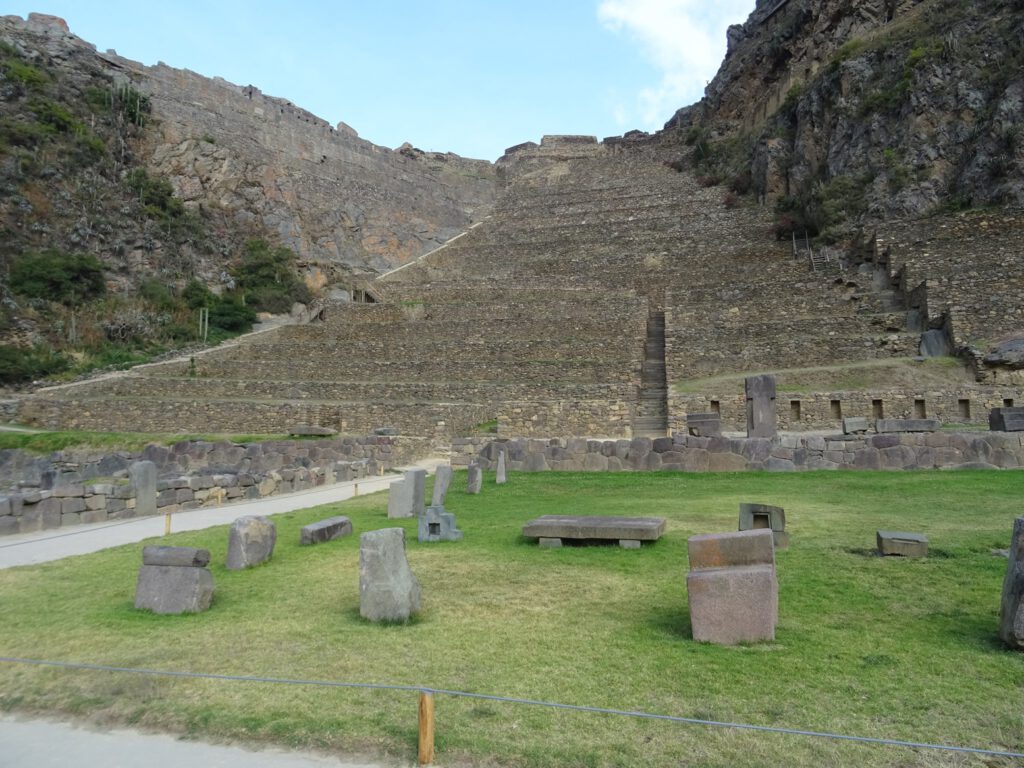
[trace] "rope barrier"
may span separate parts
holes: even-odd
[[[1024,752],[1015,752],[842,734],[818,731],[693,718],[636,711],[562,703],[403,684],[363,683],[229,675],[210,673],[132,668],[93,664],[8,657],[0,657],[0,663],[34,665],[76,670],[114,672],[181,678],[257,683],[417,692],[430,694],[542,707],[573,711],[665,721],[693,725],[810,737],[869,744],[1020,759],[1024,758]]]

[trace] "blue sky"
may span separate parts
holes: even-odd
[[[452,151],[464,156],[495,160],[506,147],[553,133],[593,134],[601,138],[634,129],[656,130],[680,107],[698,101],[725,53],[725,27],[746,19],[756,0],[515,0],[359,0],[268,2],[261,0],[175,0],[169,3],[141,3],[136,0],[39,0],[33,5],[7,10],[25,17],[31,10],[64,17],[72,32],[95,45],[149,65],[159,61],[283,97],[333,123],[345,121],[369,141],[393,148],[407,141],[426,151]]]

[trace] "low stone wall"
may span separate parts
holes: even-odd
[[[156,468],[156,513],[165,514],[241,499],[255,499],[373,475],[427,455],[430,441],[406,437],[372,436],[311,441],[279,441],[245,444],[186,441],[167,447],[151,444],[141,451],[101,454],[72,451],[58,452],[44,458],[14,450],[0,451],[0,483],[11,489],[0,497],[0,535],[11,534],[135,517],[141,505],[129,478],[129,467],[137,461],[152,461]]]
[[[581,401],[552,400],[548,401],[510,402],[503,404],[497,419],[498,434],[504,436],[528,437],[555,434],[600,434],[613,437],[630,436],[632,428],[632,408],[630,404],[620,400],[603,400]]]
[[[947,469],[964,468],[1015,469],[1024,467],[1024,436],[1020,433],[937,433],[881,434],[857,437],[840,435],[827,437],[784,434],[772,439],[760,438],[693,437],[677,433],[674,437],[597,440],[582,438],[525,439],[505,440],[483,437],[460,438],[452,442],[452,465],[465,466],[474,461],[489,469],[495,464],[500,450],[507,451],[509,469],[531,471],[658,471],[711,472],[756,470],[789,471],[858,469]]]
[[[775,398],[779,428],[785,430],[840,429],[844,418],[863,417],[872,420],[879,418],[935,418],[945,423],[986,424],[990,409],[1024,402],[1024,390],[1013,387],[965,387],[959,390],[894,390],[818,392],[779,392]],[[746,423],[746,401],[743,392],[688,394],[673,393],[669,395],[669,425],[672,432],[686,430],[686,413],[720,413],[723,429],[743,431]]]

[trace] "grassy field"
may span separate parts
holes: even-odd
[[[227,441],[243,443],[288,439],[288,435],[234,435],[212,434],[199,435],[156,433],[142,433],[24,430],[17,428],[11,431],[0,431],[0,449],[21,449],[38,455],[71,448],[78,449],[140,450],[150,443],[169,445],[185,440]]]
[[[463,493],[465,474],[457,475],[447,503],[465,534],[462,543],[417,544],[414,521],[387,521],[385,494],[277,517],[278,547],[270,564],[245,572],[225,571],[226,528],[170,536],[165,543],[209,547],[217,590],[211,611],[197,616],[161,617],[132,609],[140,544],[59,562],[0,572],[0,655],[251,676],[408,684],[708,719],[1024,752],[1024,655],[1002,648],[995,633],[1006,560],[992,551],[1008,547],[1013,518],[1020,514],[1024,474],[1017,472],[861,473],[777,474],[512,474],[510,484],[494,487],[492,474],[479,497]],[[0,664],[0,708],[26,712],[47,711],[168,730],[196,738],[274,743],[410,761],[415,758],[417,694],[173,679]],[[438,765],[526,766],[1017,765],[1013,761],[650,721],[439,696],[437,703]],[[734,530],[741,500],[785,506],[792,547],[778,554],[780,620],[775,643],[726,648],[692,642],[685,594],[686,538],[692,534]],[[424,611],[409,625],[372,625],[358,615],[358,535],[308,549],[296,546],[300,525],[338,512],[351,516],[357,533],[401,522],[408,532],[408,558],[424,590]],[[669,519],[666,536],[638,552],[608,547],[541,549],[519,536],[523,521],[547,513],[659,515]],[[874,556],[874,533],[879,528],[926,532],[932,556],[916,561]]]

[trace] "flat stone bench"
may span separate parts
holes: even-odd
[[[666,522],[664,518],[583,516],[546,515],[527,522],[522,529],[523,536],[529,538],[538,538],[540,547],[561,547],[563,540],[586,542],[598,542],[617,541],[622,548],[639,548],[642,541],[656,541],[666,530]]]
[[[353,527],[349,518],[345,516],[337,516],[318,521],[305,526],[300,531],[300,545],[304,546],[313,545],[350,535],[353,531]]]
[[[922,534],[911,532],[888,531],[878,530],[876,534],[876,541],[878,550],[882,556],[926,557],[928,553],[928,538]]]

